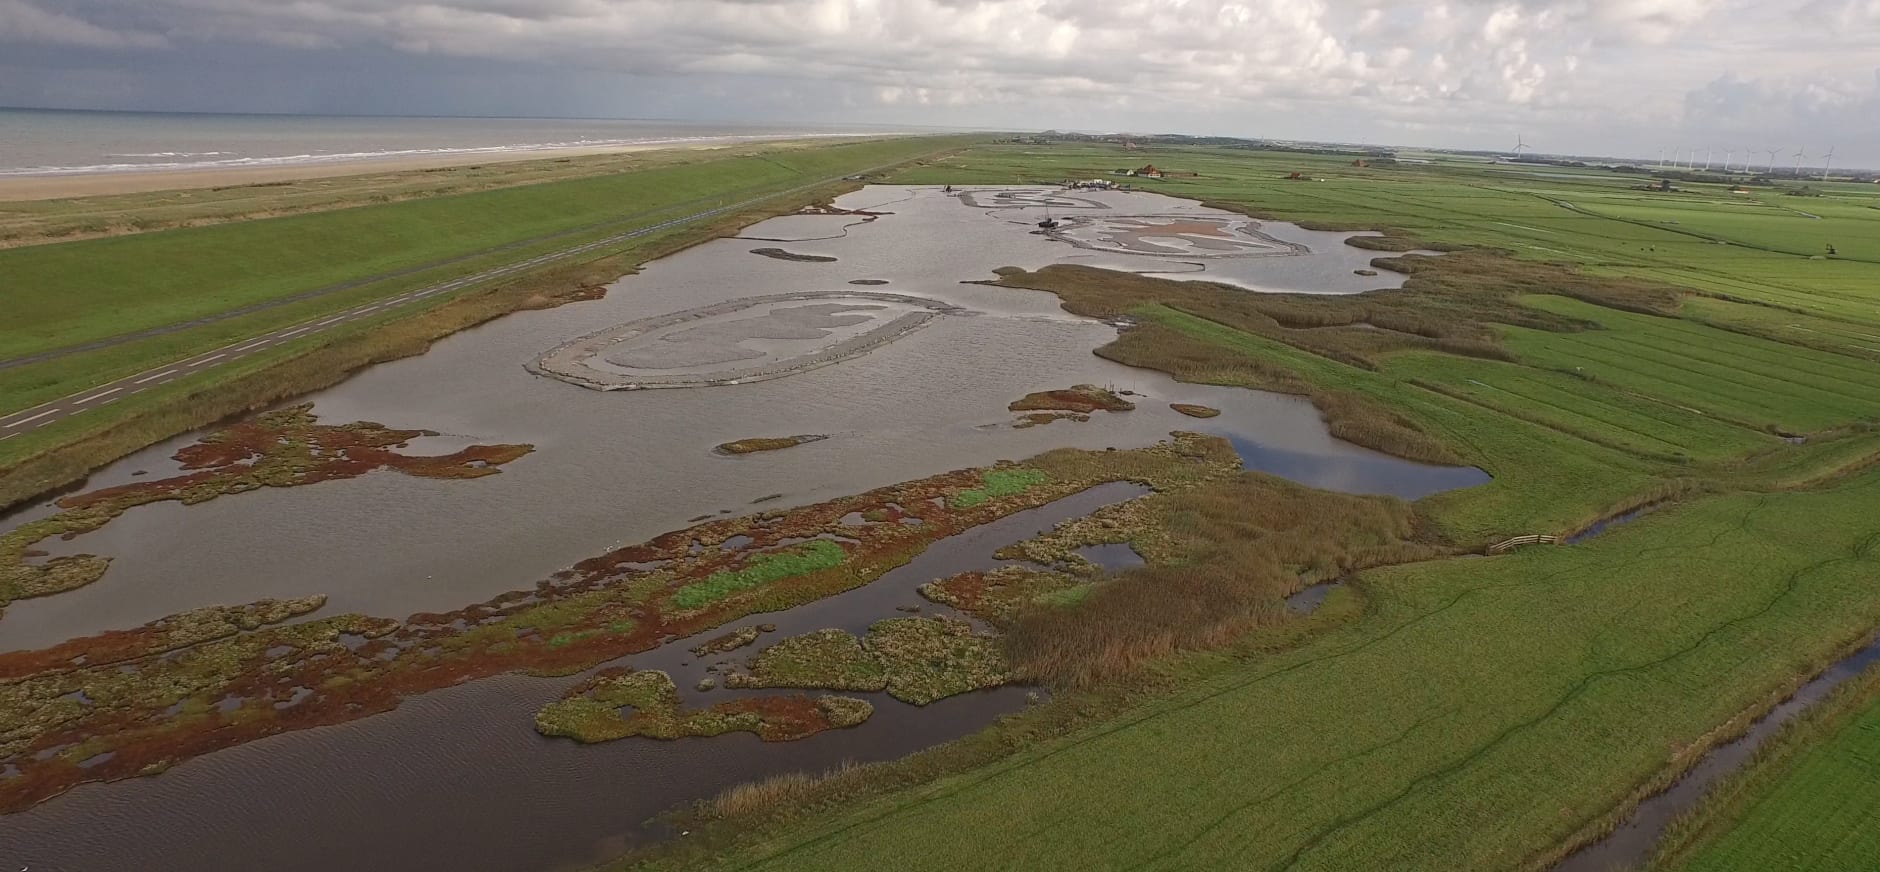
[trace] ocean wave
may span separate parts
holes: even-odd
[[[141,153],[107,154],[103,157],[112,158],[167,158],[224,156],[237,154],[234,152],[214,151],[206,152],[159,152]]]
[[[797,139],[855,137],[877,135],[860,132],[835,133],[778,133],[623,139],[584,139],[568,141],[487,146],[446,147],[248,157],[227,157],[234,152],[195,152],[104,155],[109,158],[151,157],[160,158],[214,157],[209,160],[176,160],[130,163],[107,163],[71,166],[0,167],[0,176],[53,176],[128,172],[208,170],[256,167],[314,165],[416,157],[499,155],[571,149],[690,144],[705,142],[731,142],[786,138]]]

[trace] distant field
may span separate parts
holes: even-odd
[[[725,867],[773,869],[882,868],[1200,868],[1440,870],[1518,868],[1600,816],[1664,764],[1665,756],[1757,700],[1765,688],[1880,622],[1880,555],[1860,550],[1880,509],[1880,475],[1872,475],[1815,494],[1735,494],[1665,511],[1574,548],[1541,548],[1499,558],[1413,565],[1366,573],[1364,619],[1291,651],[1205,668],[1177,693],[1098,727],[1019,752],[1005,761],[810,822],[726,858]]]
[[[215,186],[123,194],[84,195],[60,199],[4,200],[7,188],[0,185],[0,247],[211,224],[354,207],[686,165],[826,145],[827,141],[805,140],[694,148],[672,148],[566,157],[492,161],[419,169],[404,169],[346,165],[317,167],[305,178],[294,178],[291,167],[275,170],[285,181],[241,181]]]
[[[1880,624],[1874,521],[1880,514],[1880,324],[1880,216],[1849,186],[1823,186],[1820,198],[1698,184],[1671,196],[1636,191],[1643,175],[1446,161],[1430,165],[1354,167],[1348,157],[1223,149],[1008,144],[978,147],[898,176],[907,183],[1018,184],[1094,177],[1147,162],[1200,177],[1132,181],[1136,186],[1302,223],[1388,230],[1413,242],[1498,248],[1513,257],[1457,256],[1414,271],[1408,288],[1350,300],[1252,304],[1242,291],[1177,292],[1132,279],[1141,296],[1112,303],[1144,325],[1130,360],[1210,383],[1286,389],[1365,408],[1358,421],[1408,423],[1494,475],[1492,483],[1422,499],[1418,514],[1456,543],[1477,546],[1517,533],[1567,533],[1614,511],[1666,500],[1670,505],[1582,544],[1365,571],[1354,580],[1356,620],[1299,645],[1172,659],[1158,676],[1169,695],[1062,738],[1031,744],[1024,719],[991,730],[984,742],[1020,749],[998,763],[955,771],[925,760],[908,763],[910,786],[749,832],[718,860],[728,867],[1431,869],[1537,869],[1610,824],[1637,791],[1692,761],[1725,722],[1743,715]],[[1102,299],[1098,279],[1060,274],[1064,298]],[[679,848],[650,862],[653,868],[698,866],[706,854]],[[1822,259],[1816,230],[1849,239],[1837,259]]]

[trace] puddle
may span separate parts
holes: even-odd
[[[1312,584],[1284,599],[1289,611],[1295,614],[1311,614],[1321,607],[1332,591],[1343,586],[1342,580]]]
[[[1712,784],[1749,762],[1762,742],[1846,681],[1880,661],[1880,639],[1831,666],[1755,722],[1743,736],[1713,749],[1666,791],[1643,801],[1613,833],[1565,858],[1551,872],[1604,872],[1634,868],[1648,859],[1669,824],[1698,803]]]
[[[1658,509],[1659,505],[1648,505],[1603,519],[1565,538],[1561,544],[1576,544],[1592,538],[1612,527],[1620,526],[1635,520]]]
[[[1128,543],[1107,543],[1078,547],[1075,553],[1108,572],[1115,572],[1142,565],[1146,562]]]
[[[107,762],[116,756],[116,752],[105,752],[87,758],[77,762],[77,766],[82,769],[89,769]]]
[[[728,538],[719,546],[722,551],[729,552],[741,550],[747,547],[753,543],[753,538],[747,535],[739,534]]]
[[[1279,476],[1317,488],[1347,493],[1389,495],[1412,501],[1435,493],[1486,483],[1492,479],[1487,473],[1475,467],[1448,467],[1413,463],[1376,452],[1350,453],[1336,457],[1272,447],[1237,433],[1219,433],[1231,442],[1241,457],[1245,468]]]

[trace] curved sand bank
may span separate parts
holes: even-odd
[[[820,291],[744,298],[607,328],[561,345],[526,365],[532,372],[602,391],[709,386],[768,380],[849,359],[920,328],[937,315],[959,310],[939,301],[901,295],[852,291]]]

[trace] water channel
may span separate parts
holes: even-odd
[[[467,442],[535,444],[537,451],[485,479],[443,482],[390,474],[134,509],[97,532],[42,548],[114,558],[105,578],[71,593],[11,604],[0,624],[0,650],[32,649],[210,604],[327,593],[323,615],[356,612],[390,617],[451,609],[533,583],[582,559],[686,525],[687,518],[801,505],[941,472],[1070,446],[1096,449],[1147,445],[1180,428],[1230,437],[1248,466],[1335,490],[1414,497],[1487,480],[1480,471],[1412,464],[1331,439],[1311,404],[1295,397],[1179,383],[1091,355],[1117,328],[1062,312],[1054,295],[978,285],[998,267],[1082,263],[1220,281],[1258,290],[1348,293],[1400,284],[1401,275],[1355,276],[1377,254],[1343,245],[1345,236],[1266,222],[1257,229],[1287,253],[1223,257],[1250,247],[1210,240],[1209,221],[1230,234],[1247,219],[1149,193],[1079,192],[1081,215],[1127,217],[1125,241],[1156,245],[1158,223],[1175,228],[1169,254],[1094,250],[1034,230],[1044,205],[984,192],[981,202],[932,188],[871,186],[836,204],[889,215],[789,215],[666,258],[615,284],[605,299],[507,317],[446,339],[422,356],[380,365],[306,399],[325,423],[365,420],[442,432],[413,450],[446,452]],[[412,698],[393,712],[342,725],[280,735],[185,762],[160,776],[87,786],[0,821],[0,869],[382,868],[529,869],[593,862],[643,837],[653,812],[758,776],[895,757],[973,731],[1025,703],[1022,687],[970,694],[920,709],[879,696],[869,723],[778,746],[745,734],[670,742],[627,740],[586,747],[536,735],[529,715],[574,680],[502,676]],[[758,296],[854,292],[856,282],[879,283],[868,290],[940,302],[940,313],[861,351],[756,382],[670,389],[599,391],[524,368],[559,345],[621,325]],[[912,592],[923,581],[992,564],[991,551],[1133,493],[1111,485],[967,533],[865,588],[759,620],[781,625],[764,640],[830,625],[856,630],[913,606],[944,613]],[[1017,429],[1005,404],[1029,392],[1088,382],[1135,394],[1137,410]],[[788,356],[858,297],[773,324],[705,331],[776,359]],[[132,455],[93,476],[92,488],[174,472],[169,456],[194,434]],[[687,654],[693,639],[632,657],[635,667],[671,669],[687,695],[706,665]],[[711,449],[735,438],[825,433],[829,438],[781,451],[727,458]],[[1169,410],[1171,401],[1213,406],[1223,413],[1202,423]],[[1,528],[54,510],[41,504],[0,521]],[[729,360],[741,352],[722,348],[686,362]],[[767,246],[815,260],[751,253]]]

